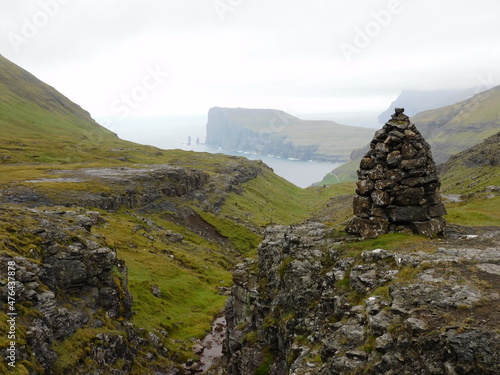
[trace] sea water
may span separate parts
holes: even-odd
[[[322,180],[325,176],[342,163],[336,163],[295,160],[254,153],[223,150],[219,148],[205,144],[207,115],[188,115],[134,118],[136,117],[122,118],[102,118],[96,120],[101,124],[117,134],[120,138],[138,143],[155,146],[164,149],[179,149],[188,151],[218,153],[222,153],[230,155],[242,156],[252,160],[261,160],[273,169],[275,173],[300,187],[304,188]]]

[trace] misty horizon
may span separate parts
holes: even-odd
[[[205,113],[212,107],[275,108],[294,114],[381,112],[404,90],[433,90],[487,88],[500,84],[500,51],[494,48],[500,28],[496,18],[500,4],[492,0],[469,3],[396,0],[347,3],[338,1],[320,2],[314,6],[295,0],[283,4],[276,1],[231,1],[151,2],[145,7],[132,0],[99,2],[91,0],[81,3],[58,0],[29,0],[20,5],[14,2],[5,3],[0,17],[4,39],[0,38],[0,50],[3,56],[26,69],[89,111],[94,118],[152,116]]]

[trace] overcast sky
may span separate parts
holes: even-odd
[[[89,111],[93,117],[205,113],[213,106],[283,109],[293,114],[354,111],[384,111],[403,89],[432,89],[465,88],[500,84],[500,0],[488,0],[227,0],[0,0],[1,54],[37,76]]]

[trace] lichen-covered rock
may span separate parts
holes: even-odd
[[[492,232],[485,235],[490,242],[482,246],[480,237],[473,248],[460,248],[448,243],[419,252],[390,251],[382,249],[360,251],[346,250],[323,224],[310,223],[291,226],[276,226],[267,229],[265,238],[259,247],[258,262],[247,260],[236,267],[232,293],[227,305],[228,334],[225,344],[225,367],[227,375],[265,373],[272,375],[291,374],[429,374],[438,375],[461,374],[497,374],[500,370],[500,335],[497,329],[500,300],[498,278],[496,267],[482,265],[497,263],[500,256],[499,233]]]
[[[377,131],[371,143],[369,151],[360,162],[359,179],[353,205],[354,217],[347,226],[346,230],[351,233],[360,235],[366,238],[374,238],[387,232],[404,231],[410,231],[430,237],[444,232],[445,222],[442,216],[446,214],[446,210],[440,199],[439,192],[440,185],[430,147],[414,125],[404,113],[402,108],[396,108],[395,113],[382,129]]]
[[[19,346],[19,358],[29,358],[33,352],[35,358],[33,362],[39,364],[47,374],[51,373],[58,357],[53,347],[53,343],[62,341],[75,334],[80,328],[98,326],[102,325],[102,312],[108,319],[123,319],[132,317],[132,298],[127,287],[127,269],[122,261],[117,259],[115,251],[106,246],[104,242],[90,232],[92,227],[103,220],[97,212],[92,212],[51,209],[40,210],[36,209],[19,208],[9,210],[12,216],[21,215],[37,229],[30,231],[30,240],[38,242],[40,247],[39,251],[32,250],[32,257],[10,255],[5,253],[0,254],[2,273],[6,275],[5,268],[8,262],[14,262],[16,271],[16,305],[18,309],[24,308],[31,312],[23,318],[22,329],[26,331],[26,345]],[[114,356],[115,360],[122,358],[122,346],[114,345],[106,349],[107,357]],[[7,300],[7,286],[3,281],[0,285],[0,294],[3,300]],[[96,362],[101,357],[96,354]]]

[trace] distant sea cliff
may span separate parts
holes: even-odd
[[[255,109],[214,107],[210,109],[208,115],[206,143],[213,146],[219,147],[227,151],[240,151],[271,155],[283,158],[332,162],[342,162],[348,160],[353,149],[360,147],[370,140],[373,135],[373,129],[341,125],[333,121],[319,121],[303,120],[280,110],[270,109]]]

